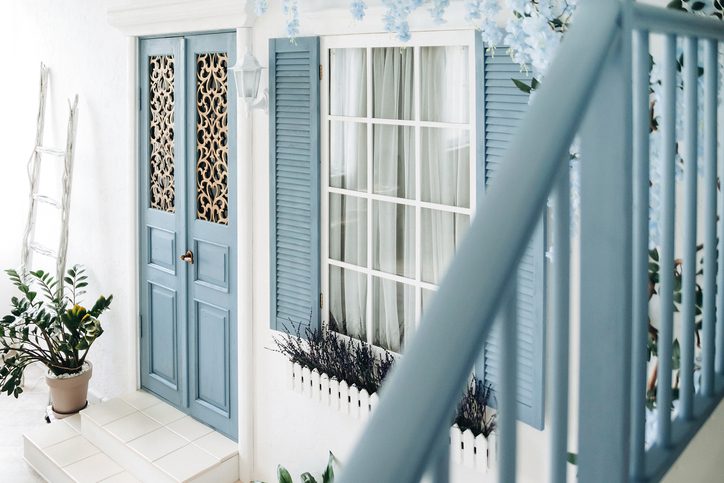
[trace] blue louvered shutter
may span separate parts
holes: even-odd
[[[312,328],[318,328],[320,323],[320,209],[319,204],[320,188],[319,81],[319,37],[297,38],[292,42],[287,39],[271,39],[269,48],[270,122],[270,151],[271,299],[272,329],[296,331],[298,324],[302,324],[302,335],[306,325],[311,323]]]
[[[518,414],[520,420],[538,429],[542,429],[544,421],[544,386],[545,308],[545,255],[544,222],[541,218],[520,264],[518,275]],[[478,166],[478,196],[482,197],[490,184],[495,182],[495,177],[504,153],[528,107],[528,95],[517,88],[511,79],[525,77],[519,66],[511,60],[506,47],[499,47],[494,54],[479,48],[478,85],[478,110],[480,143]],[[489,336],[476,368],[476,373],[488,384],[494,386],[500,372],[498,358],[500,346],[498,333],[495,329]]]

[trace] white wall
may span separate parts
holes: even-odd
[[[135,364],[135,284],[135,204],[134,131],[129,91],[135,87],[133,76],[134,57],[129,38],[107,24],[105,4],[96,0],[28,0],[0,3],[0,45],[4,45],[5,61],[0,80],[0,90],[3,94],[0,131],[4,168],[0,177],[0,201],[5,208],[1,217],[4,238],[0,246],[0,268],[18,266],[28,190],[24,167],[33,144],[37,98],[38,65],[43,59],[51,68],[46,137],[49,143],[61,144],[65,136],[66,98],[77,91],[81,97],[70,237],[69,261],[88,265],[91,277],[91,296],[101,289],[116,296],[113,309],[104,320],[105,333],[92,354],[97,369],[91,387],[103,396],[113,396],[134,387],[137,370]],[[259,110],[253,114],[253,159],[239,158],[241,162],[251,163],[253,194],[253,222],[239,228],[240,236],[252,237],[253,258],[239,261],[240,268],[253,267],[253,302],[239,302],[239,331],[253,334],[251,382],[240,388],[240,399],[251,393],[253,416],[250,425],[240,427],[240,433],[253,432],[253,478],[273,482],[277,463],[285,464],[295,477],[303,471],[319,471],[326,461],[327,451],[332,450],[344,463],[362,429],[358,421],[331,411],[288,390],[283,357],[272,350],[269,307],[268,116]],[[345,7],[337,11],[318,11],[303,17],[301,34],[333,34],[383,31],[380,10],[370,9],[370,19],[361,25],[352,21]],[[526,481],[540,481],[546,473],[546,434],[521,426],[519,437],[522,444],[520,471]],[[272,1],[272,11],[256,21],[253,37],[255,55],[266,65],[268,38],[284,36],[284,22],[277,1]],[[701,482],[716,469],[719,460],[710,461],[713,467],[699,464],[706,452],[689,451],[675,469],[688,463],[703,470]],[[691,445],[701,444],[714,455],[724,451],[718,433],[705,430]],[[0,279],[0,309],[5,311],[12,289],[4,279]],[[456,468],[457,481],[486,481],[468,470]],[[154,33],[172,33],[161,21],[153,24]],[[572,328],[572,360],[577,356],[576,327]],[[720,409],[712,426],[719,429],[724,418]],[[431,28],[424,12],[417,27]],[[572,384],[572,408],[575,404],[577,387]],[[210,28],[208,23],[182,30]],[[142,3],[137,0],[123,0],[133,5]],[[575,420],[570,433],[576,435]]]
[[[135,245],[135,182],[131,160],[133,146],[127,105],[128,77],[128,39],[106,24],[104,3],[94,0],[26,0],[0,2],[0,43],[3,47],[4,59],[0,81],[2,113],[0,117],[0,140],[3,170],[0,176],[0,202],[3,240],[0,244],[0,268],[18,268],[20,259],[20,249],[28,203],[29,186],[25,172],[27,161],[34,144],[38,99],[39,67],[42,60],[50,69],[46,124],[46,145],[64,147],[68,108],[67,99],[76,93],[80,95],[77,145],[70,222],[68,262],[85,264],[91,277],[87,304],[100,292],[114,295],[115,299],[110,312],[102,319],[106,332],[92,349],[90,358],[96,366],[90,389],[103,396],[112,396],[131,389],[135,383],[134,347],[135,302],[133,265]],[[6,312],[13,289],[3,274],[0,278],[0,311]]]
[[[341,415],[332,410],[293,392],[287,387],[285,358],[269,349],[274,347],[270,326],[269,275],[269,220],[268,115],[256,110],[253,120],[254,238],[254,302],[253,313],[255,390],[254,395],[254,442],[255,452],[253,477],[269,482],[274,481],[277,463],[285,465],[295,478],[304,471],[319,472],[323,467],[330,450],[345,463],[362,428],[362,423],[350,416]],[[367,20],[361,24],[353,21],[344,3],[340,9],[317,11],[302,17],[300,36],[383,32],[381,9],[370,8]],[[546,470],[546,434],[520,424],[519,437],[522,445],[519,471],[524,481],[539,481]],[[271,10],[255,22],[253,39],[254,53],[265,67],[268,63],[268,38],[285,37],[284,20],[277,2],[270,2]],[[495,481],[488,477],[454,464],[455,482]],[[432,29],[428,13],[424,11],[415,14],[413,28]],[[445,28],[471,28],[463,22],[455,23],[453,19],[463,19],[462,13],[451,13]]]

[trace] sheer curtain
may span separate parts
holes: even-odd
[[[353,196],[332,194],[329,200],[329,256],[333,259],[364,267],[367,263],[367,201]],[[330,187],[367,192],[367,137],[365,124],[346,122],[332,122],[330,128]],[[366,65],[366,49],[336,49],[331,52],[331,70],[333,77],[330,87],[330,113],[334,115],[365,117],[367,108]],[[367,283],[366,276],[350,270],[330,266],[329,281],[330,325],[332,329],[360,339],[366,339],[366,311]]]
[[[422,189],[421,197],[423,201],[464,208],[470,208],[470,132],[464,129],[446,128],[423,128],[421,137]],[[464,47],[429,47],[421,49],[421,120],[454,123],[469,123],[468,50]],[[421,209],[421,234],[422,280],[428,282],[438,284],[454,253],[456,245],[469,225],[469,216],[427,209]]]
[[[386,273],[415,278],[415,229],[414,208],[399,204],[384,202],[374,202],[372,234],[373,252],[373,268]],[[376,125],[374,129],[373,146],[373,167],[374,193],[397,197],[415,199],[415,147],[414,128],[405,126]],[[413,48],[379,48],[373,50],[373,113],[375,118],[406,120],[414,120],[413,77]],[[373,343],[394,351],[400,351],[405,332],[415,324],[415,299],[414,288],[401,283],[374,277],[372,285],[372,299]]]
[[[470,208],[470,133],[465,128],[420,128],[420,164],[416,163],[416,127],[372,123],[372,186],[367,187],[367,127],[363,124],[333,122],[330,128],[330,186],[392,197]],[[415,207],[392,201],[367,200],[333,193],[330,197],[330,258],[415,280],[416,257],[421,257],[422,281],[438,283],[452,256],[457,242],[469,223],[468,216],[423,208],[420,219],[416,219]],[[330,312],[333,329],[398,352],[406,339],[414,331],[417,302],[414,285],[372,276],[371,285],[372,334],[366,334],[367,277],[360,273],[331,266],[329,277]],[[464,124],[469,122],[467,47],[425,47],[420,50],[420,120]],[[395,48],[372,48],[373,114],[374,119],[414,121],[416,117],[414,109],[413,48]],[[337,49],[332,54],[330,104],[331,114],[366,117],[366,51],[362,49]],[[372,261],[367,259],[367,211],[371,212]],[[420,223],[420,253],[416,253],[416,223]],[[416,170],[420,170],[420,193],[416,192]],[[426,304],[431,294],[424,290]]]

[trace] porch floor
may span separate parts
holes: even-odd
[[[16,446],[9,454],[15,455],[15,459],[1,466],[24,472],[8,481],[31,482],[46,481],[59,482],[192,482],[210,481],[231,483],[237,481],[239,468],[237,444],[146,392],[138,391],[119,398],[91,405],[80,414],[46,425],[42,419],[43,409],[47,403],[47,392],[40,376],[38,384],[27,387],[30,396],[35,389],[39,394],[30,398],[33,405],[24,405],[29,413],[27,420],[35,419],[38,423],[30,427],[26,421],[12,438]],[[29,468],[22,459],[19,441],[24,442],[24,458],[38,473]]]
[[[26,370],[24,392],[19,399],[9,397],[4,394],[0,395],[0,467],[4,481],[19,483],[38,483],[44,481],[23,459],[23,433],[44,427],[46,423],[43,419],[48,402],[48,391],[44,381],[44,368],[39,365],[32,365]]]

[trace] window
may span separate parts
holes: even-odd
[[[270,104],[270,324],[273,329],[305,334],[306,328],[319,329],[322,323],[341,333],[396,352],[403,351],[470,221],[476,201],[495,180],[502,156],[528,106],[528,96],[515,87],[511,79],[524,75],[501,46],[498,55],[485,51],[475,31],[423,32],[416,32],[411,43],[400,46],[388,35],[354,35],[319,38],[271,39],[269,51]],[[521,262],[518,279],[518,413],[521,420],[539,429],[543,426],[545,288],[544,225],[541,221]],[[475,375],[495,389],[498,371],[495,333],[490,333],[475,367]]]
[[[398,45],[388,36],[344,36],[323,38],[321,57],[326,74],[322,86],[322,220],[321,271],[323,292],[328,303],[321,316],[332,330],[399,353],[413,332],[422,311],[433,295],[444,272],[468,226],[475,206],[475,63],[474,32],[439,32],[432,34],[417,33],[410,44]]]

